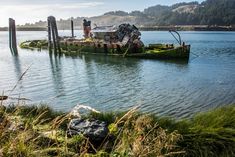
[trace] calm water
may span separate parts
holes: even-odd
[[[140,105],[142,111],[177,117],[188,117],[194,113],[225,105],[235,103],[235,32],[181,32],[183,40],[192,45],[192,51],[189,63],[169,61],[130,59],[100,56],[58,57],[50,57],[46,51],[39,52],[35,51],[19,49],[19,57],[13,57],[10,52],[8,46],[8,32],[0,32],[0,92],[4,92],[6,96],[17,82],[24,71],[31,65],[30,69],[18,84],[15,90],[11,93],[11,97],[24,97],[32,100],[26,103],[48,103],[54,108],[58,110],[68,111],[78,103],[88,105],[102,111],[126,110],[133,106]],[[158,42],[170,43],[175,42],[172,36],[167,32],[142,32],[142,40],[146,43],[160,43]],[[17,32],[18,42],[31,39],[41,39],[46,38],[46,32]],[[68,31],[63,31],[59,34],[70,35]],[[81,37],[81,32],[76,31],[77,35]],[[15,101],[11,99],[10,102]]]

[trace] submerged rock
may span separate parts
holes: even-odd
[[[108,130],[107,124],[105,122],[97,120],[81,119],[72,119],[69,124],[68,135],[68,136],[72,136],[81,134],[88,138],[92,141],[100,141],[104,140],[104,139],[107,135],[109,131]]]

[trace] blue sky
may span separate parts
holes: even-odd
[[[36,0],[38,1],[32,0],[0,0],[0,26],[8,26],[8,18],[11,17],[15,19],[17,24],[32,23],[41,20],[45,20],[48,16],[53,15],[58,19],[63,18],[63,19],[72,17],[83,16],[87,17],[101,15],[106,12],[110,11],[121,10],[129,12],[134,10],[138,10],[143,11],[145,8],[159,4],[164,5],[170,5],[181,2],[190,2],[196,0],[128,0],[70,0]],[[201,2],[204,0],[199,0],[197,1]]]

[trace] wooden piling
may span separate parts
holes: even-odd
[[[57,54],[57,47],[56,36],[54,28],[54,20],[52,19],[51,23],[51,27],[52,33],[51,31],[53,44],[54,53]]]
[[[60,53],[61,53],[60,44],[60,39],[58,34],[58,30],[56,22],[56,20],[54,17],[54,22],[53,22],[55,34],[56,40],[57,48],[59,52]]]
[[[9,47],[11,51],[11,53],[13,53],[12,46],[12,31],[11,27],[12,23],[11,19],[9,19]]]
[[[16,33],[15,20],[11,18],[9,18],[9,45],[11,52],[13,55],[17,55],[18,53],[17,46],[16,37]]]
[[[58,31],[55,17],[51,16],[50,16],[46,19],[48,19],[48,46],[52,47],[53,44],[54,53],[57,54],[57,52],[61,53],[60,44],[60,39],[58,35]],[[52,38],[53,43],[52,45],[51,40]]]
[[[72,19],[71,21],[71,30],[72,38],[74,38],[74,23]]]
[[[48,45],[49,53],[53,52],[52,51],[52,47],[51,34],[51,26],[49,17],[47,18],[48,26]]]

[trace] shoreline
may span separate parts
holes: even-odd
[[[138,26],[139,30],[142,31],[166,31],[170,30],[183,31],[229,31],[235,31],[235,26],[217,26],[199,25],[179,25],[175,26]],[[17,26],[17,31],[47,31],[47,28],[45,27],[21,27]],[[8,27],[0,27],[0,32],[3,31],[8,31]],[[69,29],[58,29],[61,30],[71,30]],[[81,29],[74,29],[77,30],[83,30]]]

